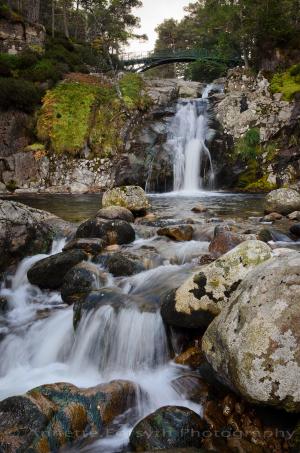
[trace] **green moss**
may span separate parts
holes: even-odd
[[[298,64],[293,66],[284,72],[274,74],[274,75],[271,81],[270,88],[272,93],[282,93],[284,100],[290,101],[294,98],[295,94],[300,92],[300,64]]]
[[[268,179],[268,175],[264,175],[264,176],[256,181],[251,183],[246,186],[245,191],[254,192],[269,192],[269,191],[277,189],[277,185],[269,182]]]
[[[238,140],[235,146],[234,155],[235,159],[238,157],[245,161],[253,160],[259,155],[261,154],[261,147],[259,146],[260,142],[260,132],[258,128],[252,128],[247,131],[245,135]]]
[[[55,153],[60,154],[65,152],[75,154],[79,152],[84,146],[88,135],[91,111],[92,107],[95,102],[99,90],[96,86],[70,82],[60,84],[52,90],[48,91],[43,101],[43,106],[40,113],[37,124],[37,133],[40,140],[50,142],[51,146]]]
[[[30,145],[29,145],[23,149],[25,150],[23,151],[34,152],[41,151],[45,151],[45,146],[43,144],[39,143],[35,143]]]
[[[120,87],[124,102],[126,106],[129,110],[136,109],[144,110],[148,108],[150,104],[150,99],[144,92],[145,85],[144,81],[140,75],[131,73],[123,76],[120,82]]]
[[[11,192],[14,192],[17,188],[17,184],[15,180],[10,180],[6,185],[7,190]]]
[[[256,181],[258,177],[259,165],[257,161],[258,160],[251,160],[248,165],[247,170],[240,175],[238,181],[238,188],[244,189],[252,183]]]

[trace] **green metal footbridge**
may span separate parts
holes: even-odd
[[[238,57],[226,58],[215,53],[210,52],[205,49],[175,50],[167,49],[169,50],[157,51],[152,51],[145,53],[130,53],[119,55],[119,62],[121,69],[125,69],[137,72],[144,72],[152,68],[163,65],[174,63],[185,63],[197,61],[209,62],[210,61],[224,63],[231,67],[236,66],[242,62],[241,58]]]

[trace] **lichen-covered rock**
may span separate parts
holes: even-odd
[[[266,244],[259,241],[250,240],[242,243],[235,248],[212,263],[204,267],[198,272],[191,277],[176,291],[171,292],[163,302],[161,311],[163,319],[167,324],[180,327],[194,328],[207,327],[210,323],[220,312],[223,308],[227,306],[230,295],[235,291],[241,282],[250,271],[263,262],[271,258],[271,248]]]
[[[111,206],[120,206],[126,208],[134,213],[141,213],[146,211],[150,208],[150,204],[148,199],[144,191],[141,187],[137,186],[123,186],[114,188],[105,192],[103,196],[102,203],[103,208]]]
[[[102,254],[98,257],[97,261],[104,266],[112,275],[116,277],[125,276],[130,276],[146,270],[141,260],[136,256],[127,252],[117,252],[113,253],[107,253]]]
[[[38,453],[54,451],[71,443],[82,436],[87,432],[91,431],[100,435],[104,433],[105,429],[115,418],[136,405],[136,384],[120,380],[85,389],[78,388],[71,384],[61,383],[41,386],[30,391],[23,396],[10,397],[0,402],[0,450],[9,453],[25,453],[29,452]]]
[[[102,272],[99,269],[96,265],[88,262],[83,262],[78,264],[69,270],[66,274],[64,278],[63,283],[61,290],[61,296],[64,302],[70,305],[74,303],[78,300],[82,298],[82,296],[90,292],[90,291],[97,290],[104,286],[107,280],[106,275]]]
[[[134,221],[134,217],[131,211],[128,209],[124,207],[120,206],[109,206],[99,210],[96,215],[96,217],[97,217],[109,220],[123,220],[133,224]]]
[[[180,241],[191,241],[193,237],[194,230],[192,226],[190,225],[179,225],[175,226],[172,226],[161,228],[156,233],[160,236],[165,236],[173,240]]]
[[[219,316],[211,324],[204,335],[202,344],[203,350],[209,362],[224,382],[237,391],[250,401],[296,412],[300,412],[300,331],[299,327],[300,305],[300,253],[291,252],[282,254],[262,264],[248,274]]]
[[[51,246],[54,234],[53,229],[47,222],[55,216],[47,212],[32,208],[16,202],[5,200],[0,200],[0,271],[5,269],[6,267],[30,254],[47,253]]]
[[[274,190],[268,194],[265,200],[265,211],[268,213],[277,212],[281,214],[286,215],[296,211],[300,210],[300,194],[296,191],[291,189],[287,189],[283,188],[283,189]]]
[[[93,256],[97,255],[102,252],[105,246],[105,244],[104,240],[97,238],[81,238],[77,239],[74,239],[71,241],[67,243],[63,249],[63,251],[67,251],[75,249],[82,250],[89,254],[93,255]]]
[[[34,264],[27,272],[27,276],[30,283],[39,287],[42,289],[57,289],[61,287],[67,272],[76,265],[83,261],[88,259],[88,255],[82,250],[71,250],[66,252],[62,252],[43,259]]]
[[[131,225],[127,222],[123,220],[107,220],[99,218],[93,218],[95,219],[90,219],[80,225],[76,233],[76,238],[98,238],[103,239],[106,245],[123,244],[127,244],[135,240],[135,232]]]
[[[130,445],[133,451],[140,452],[151,450],[158,450],[192,447],[200,447],[203,440],[202,433],[206,430],[207,426],[200,416],[188,408],[173,406],[167,406],[159,409],[142,420],[135,426],[130,436]]]

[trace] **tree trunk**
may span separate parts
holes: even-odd
[[[68,11],[66,3],[66,1],[64,0],[63,5],[63,17],[64,29],[64,33],[67,39],[68,38],[70,37],[69,33],[68,20]]]
[[[78,35],[79,21],[80,20],[79,15],[79,6],[80,0],[77,0],[76,3],[76,16],[75,33],[75,40],[79,39],[78,38]]]
[[[52,38],[56,37],[55,36],[55,0],[52,0]]]

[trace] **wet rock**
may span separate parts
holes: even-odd
[[[182,365],[192,367],[190,368],[195,369],[200,366],[203,361],[205,360],[204,355],[200,347],[199,347],[194,346],[189,348],[175,358],[175,363]]]
[[[75,239],[67,243],[64,248],[63,251],[67,251],[77,249],[82,250],[85,252],[94,256],[97,255],[102,252],[105,246],[105,244],[104,240],[96,238],[87,238],[89,239],[82,238],[78,238],[80,239]]]
[[[73,307],[73,321],[74,329],[76,329],[83,315],[87,314],[91,311],[95,311],[104,306],[108,306],[113,308],[115,310],[119,310],[123,306],[124,306],[128,299],[128,297],[117,288],[104,288],[97,291],[93,291],[86,295],[82,295],[82,297],[77,300]]]
[[[199,203],[199,204],[192,208],[192,212],[198,213],[202,213],[207,212],[208,208],[202,204]]]
[[[265,453],[266,449],[258,445],[256,445],[244,439],[231,438],[229,439],[228,440],[228,446],[230,450],[228,451],[235,451],[241,453]]]
[[[250,401],[261,404],[274,406],[291,412],[300,410],[300,388],[299,384],[300,362],[299,348],[300,342],[299,318],[300,314],[299,302],[300,294],[300,254],[296,252],[291,252],[271,259],[259,266],[247,275],[220,314],[207,329],[202,342],[203,350],[209,362],[222,380]]]
[[[232,232],[228,226],[216,226],[214,233],[214,237],[209,246],[209,251],[213,258],[218,258],[234,248],[245,240],[245,236]]]
[[[182,375],[171,382],[172,387],[174,388],[177,393],[187,400],[193,401],[197,404],[202,404],[206,403],[209,397],[210,393],[210,388],[208,384],[200,377],[195,375]]]
[[[280,231],[277,230],[272,228],[264,228],[258,232],[258,239],[266,243],[272,241],[276,242],[278,241],[282,241],[287,242],[292,240],[285,234]]]
[[[136,214],[140,214],[148,210],[151,206],[147,197],[144,191],[141,187],[137,186],[123,186],[114,188],[105,192],[103,196],[102,203],[103,208],[114,206],[120,206],[126,208],[132,212]]]
[[[268,213],[277,212],[281,214],[286,215],[296,211],[300,210],[300,195],[297,191],[290,189],[286,189],[282,189],[274,190],[268,194],[265,200],[265,211]]]
[[[142,420],[135,426],[130,436],[130,445],[133,451],[140,452],[150,450],[161,450],[173,448],[200,447],[203,439],[202,434],[206,428],[206,424],[199,415],[187,408],[174,406],[167,406],[159,409]]]
[[[274,212],[269,214],[265,216],[264,215],[263,221],[266,222],[272,222],[280,220],[283,218],[282,214],[276,213],[278,212]]]
[[[96,217],[97,217],[109,220],[123,220],[127,222],[132,223],[134,222],[134,217],[131,211],[128,209],[124,207],[120,206],[109,206],[99,210],[96,215]]]
[[[68,271],[65,276],[63,282],[61,290],[61,296],[64,302],[71,305],[82,298],[86,294],[93,290],[97,290],[104,286],[107,280],[106,275],[98,269],[96,265],[88,262],[83,262],[78,264]]]
[[[293,212],[287,216],[289,219],[290,220],[300,220],[300,211],[295,211]]]
[[[202,269],[191,277],[180,287],[177,290],[170,293],[163,302],[161,312],[163,318],[166,323],[173,326],[189,328],[203,328],[207,327],[226,305],[227,307],[230,296],[238,287],[241,282],[251,270],[261,263],[271,258],[271,250],[269,246],[262,242],[258,241],[245,241],[237,247]]]
[[[157,232],[158,236],[165,236],[173,240],[178,241],[191,241],[193,237],[194,228],[190,225],[177,225],[179,226],[160,228]]]
[[[103,254],[98,257],[97,261],[105,267],[112,275],[116,277],[125,276],[130,276],[136,274],[145,270],[144,266],[140,259],[136,256],[127,252],[118,252],[112,253]]]
[[[300,224],[298,223],[290,227],[290,233],[294,236],[298,238],[300,238]]]
[[[205,404],[205,405],[203,409],[203,417],[204,419],[208,424],[211,430],[216,431],[220,431],[225,428],[226,428],[227,425],[226,418],[222,412],[222,410],[221,406],[217,401],[211,400]]]
[[[0,296],[0,315],[6,312],[7,311],[8,311],[9,306],[8,299],[4,296]]]
[[[136,384],[126,381],[113,381],[107,384],[102,384],[92,388],[80,389],[71,384],[64,383],[45,385],[35,388],[23,396],[10,397],[0,403],[0,450],[9,453],[26,453],[30,451],[36,452],[56,450],[71,443],[88,432],[102,434],[112,421],[118,416],[136,405]]]
[[[59,288],[62,286],[65,275],[71,268],[83,261],[88,259],[88,255],[82,250],[71,250],[66,252],[62,252],[43,259],[39,261],[30,268],[27,274],[28,279],[31,284],[39,287],[42,289],[50,289],[54,290]]]
[[[135,240],[135,233],[133,228],[128,222],[121,220],[110,221],[99,218],[94,218],[96,219],[91,219],[81,224],[78,229],[76,233],[76,238],[98,238],[103,239],[106,245],[123,244],[127,244]]]
[[[51,247],[54,234],[53,230],[47,222],[54,216],[46,212],[31,208],[20,203],[6,200],[0,200],[0,271],[5,270],[9,265],[19,261],[26,256],[41,253],[47,253]]]

